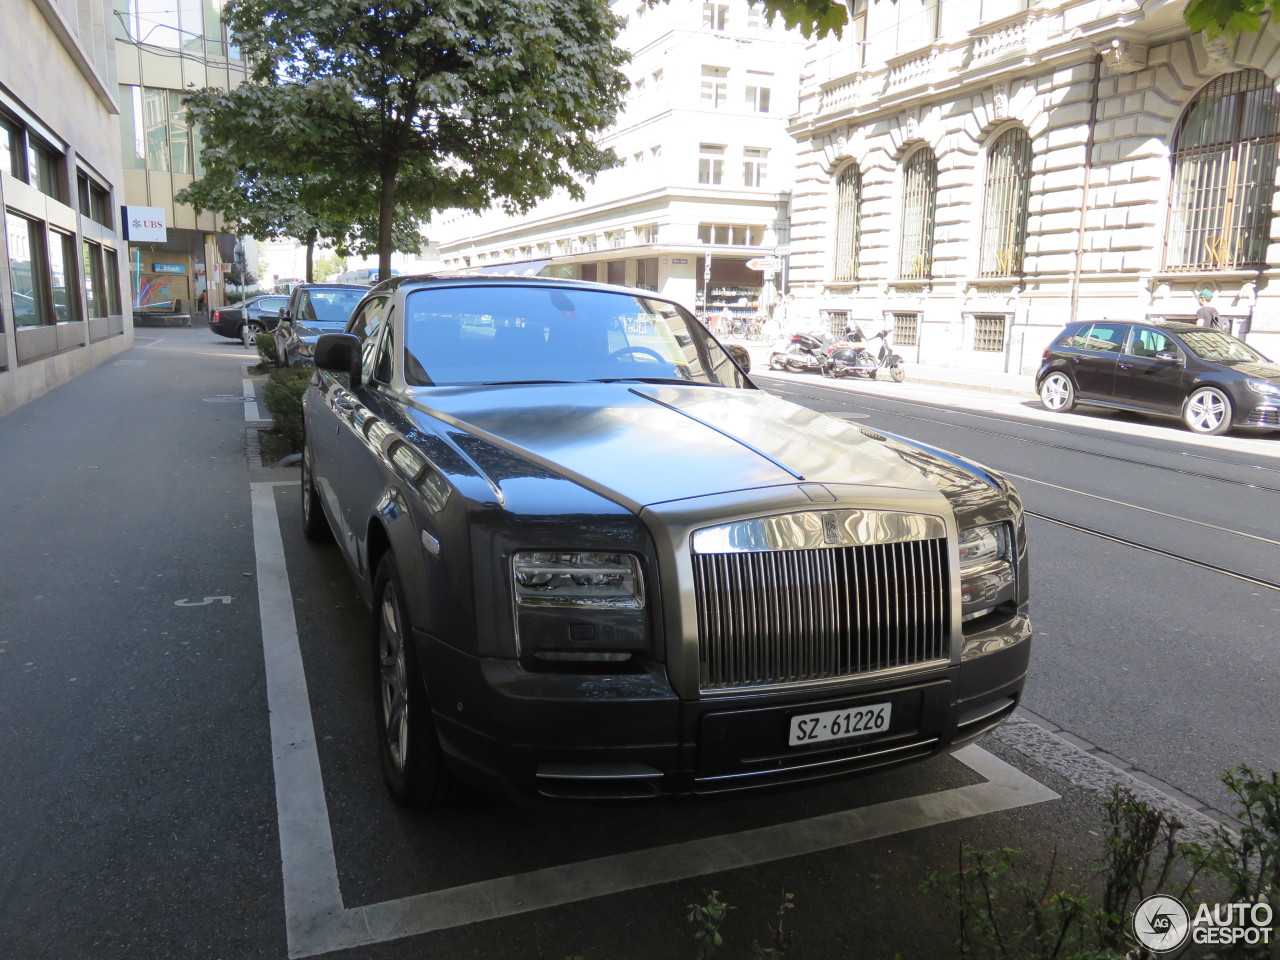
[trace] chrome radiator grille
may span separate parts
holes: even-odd
[[[700,646],[700,687],[705,690],[785,684],[843,677],[948,658],[949,654],[950,596],[946,539],[929,539],[842,547],[694,555]]]

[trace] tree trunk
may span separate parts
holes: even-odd
[[[318,237],[318,233],[317,229],[313,228],[307,232],[306,241],[305,280],[309,283],[314,282],[313,276],[314,262],[314,253],[315,247]]]
[[[399,161],[391,160],[381,170],[379,212],[378,241],[378,252],[379,280],[388,279],[391,275],[391,258],[393,246],[393,230],[395,206],[395,190]]]

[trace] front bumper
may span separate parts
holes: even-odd
[[[526,671],[517,661],[476,658],[419,634],[419,650],[426,650],[428,692],[443,746],[453,766],[465,778],[513,796],[566,800],[638,800],[664,797],[687,798],[741,793],[845,777],[926,758],[959,747],[998,725],[1019,703],[1031,645],[1026,637],[992,654],[911,675],[790,692],[683,700],[672,690],[660,665],[629,674],[569,674]],[[790,748],[787,741],[792,716],[892,702],[891,727],[872,736]]]

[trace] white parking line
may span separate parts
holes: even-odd
[[[254,422],[262,420],[258,404],[256,398],[253,381],[247,378],[242,378],[242,393],[245,398],[244,409],[244,413],[246,422]]]
[[[781,824],[542,869],[350,909],[343,902],[275,501],[275,488],[297,483],[251,483],[252,512],[281,853],[289,957],[305,957],[552,907],[663,883],[766,863],[1059,798],[1053,791],[975,745],[961,749],[954,756],[984,778],[985,782]]]

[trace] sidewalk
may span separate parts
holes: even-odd
[[[908,383],[957,387],[985,392],[1028,397],[1036,396],[1034,377],[1029,374],[1018,374],[959,367],[945,367],[919,364],[904,359]],[[727,337],[725,342],[743,346],[751,356],[751,373],[765,375],[768,371],[768,358],[772,350],[772,341],[753,341]]]

